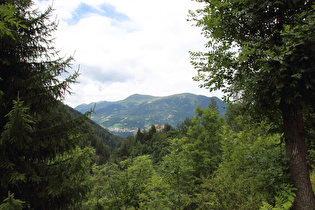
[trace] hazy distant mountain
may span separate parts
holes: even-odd
[[[198,106],[205,108],[209,105],[211,98],[209,97],[187,93],[183,93],[164,97],[156,97],[148,95],[144,95],[134,94],[123,100],[115,102],[111,102],[103,101],[95,103],[78,105],[75,109],[83,113],[89,110],[95,106],[95,114],[92,114],[92,120],[107,128],[113,128],[134,130],[138,128],[148,128],[155,124],[161,125],[167,123],[175,127],[180,123],[184,121],[186,117],[191,117],[195,115],[194,109]],[[227,105],[215,96],[214,99],[217,103],[218,107],[220,107],[219,111],[222,116],[226,112],[224,108]]]
[[[117,102],[112,102],[103,101],[99,102],[95,102],[88,104],[83,104],[79,105],[76,107],[74,108],[78,111],[82,113],[84,113],[88,111],[89,111],[94,108],[94,106],[98,109],[104,108],[112,104],[116,103]]]

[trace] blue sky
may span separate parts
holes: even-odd
[[[188,10],[194,10],[203,6],[199,3],[189,0],[161,0],[157,1],[147,0],[57,0],[42,1],[35,0],[36,6],[43,10],[49,5],[53,5],[55,15],[59,21],[59,28],[54,34],[56,48],[61,51],[60,55],[74,55],[75,60],[73,64],[74,71],[80,64],[80,76],[77,84],[72,85],[72,90],[75,94],[67,96],[64,102],[73,107],[83,103],[88,103],[106,100],[111,101],[121,100],[135,93],[157,96],[164,96],[186,92],[209,96],[216,96],[221,97],[221,93],[211,93],[205,89],[200,89],[197,82],[191,80],[197,73],[191,64],[188,51],[205,51],[204,45],[208,41],[201,34],[201,29],[192,26],[193,22],[188,22]]]
[[[117,12],[114,6],[105,3],[100,5],[96,6],[89,5],[85,3],[80,3],[79,5],[72,14],[72,15],[71,19],[66,19],[66,22],[70,25],[74,25],[78,23],[80,19],[87,17],[91,15],[96,15],[108,17],[119,22],[126,21],[130,18],[124,14]]]

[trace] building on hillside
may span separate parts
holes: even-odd
[[[165,126],[164,124],[162,125],[154,124],[156,131],[158,132],[163,130]]]

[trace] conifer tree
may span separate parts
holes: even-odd
[[[14,198],[23,201],[24,208],[41,209],[64,209],[70,206],[75,207],[89,189],[85,181],[90,169],[90,159],[91,149],[79,147],[84,137],[79,127],[86,121],[86,115],[73,120],[69,119],[60,108],[62,100],[67,92],[70,92],[69,85],[73,83],[79,74],[75,72],[63,80],[59,77],[68,73],[72,57],[66,58],[59,57],[57,51],[53,46],[51,33],[57,29],[56,22],[50,22],[52,7],[43,12],[31,9],[33,2],[29,0],[16,1],[8,0],[0,2],[0,8],[9,8],[7,15],[0,15],[0,99],[0,200],[0,204],[7,198],[9,192],[14,194]]]
[[[12,194],[9,192],[8,191],[8,196],[4,201],[4,203],[0,205],[0,209],[13,210],[18,210],[23,209],[23,202],[17,199],[14,199],[14,194]]]

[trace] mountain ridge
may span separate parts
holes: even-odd
[[[168,123],[174,127],[185,120],[186,117],[190,118],[195,115],[194,111],[196,107],[206,108],[209,104],[212,98],[217,104],[219,108],[219,113],[223,116],[226,112],[224,108],[226,105],[223,101],[216,97],[208,97],[206,96],[189,93],[183,93],[166,96],[156,96],[136,94],[131,95],[125,99],[114,102],[102,101],[95,103],[77,105],[74,109],[83,113],[94,108],[94,114],[92,114],[91,119],[106,128],[117,129],[125,129],[134,130],[138,128],[148,128],[155,124],[163,124]]]

